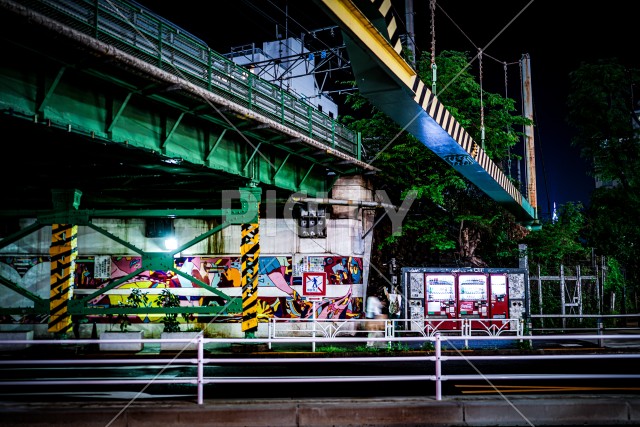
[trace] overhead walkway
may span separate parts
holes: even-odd
[[[529,223],[537,219],[536,211],[530,202],[524,197],[480,146],[451,114],[419,77],[416,72],[401,56],[402,47],[399,36],[399,29],[393,16],[389,0],[318,0],[316,1],[342,29],[357,85],[361,94],[419,140],[426,146],[490,197],[507,208],[522,222]]]

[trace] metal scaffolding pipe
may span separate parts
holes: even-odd
[[[291,200],[298,203],[313,203],[321,205],[333,205],[352,206],[374,208],[384,208],[386,209],[391,208],[397,211],[398,209],[395,205],[373,201],[350,200],[327,198],[319,198],[297,197],[291,197],[290,201]]]

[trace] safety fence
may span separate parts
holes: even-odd
[[[390,340],[394,337],[412,336],[425,337],[434,337],[437,333],[453,337],[459,337],[465,339],[465,346],[469,337],[484,335],[492,337],[503,335],[510,335],[520,338],[524,336],[524,321],[520,319],[490,319],[468,318],[448,319],[433,318],[411,319],[392,318],[382,319],[315,319],[301,318],[289,319],[269,318],[268,335],[271,344],[280,338],[300,337],[305,338],[321,337],[326,338],[334,338],[362,334],[384,338]],[[312,351],[315,351],[315,342],[312,342]]]
[[[592,331],[600,334],[613,333],[621,333],[625,331],[632,332],[640,332],[640,313],[632,313],[630,314],[535,314],[530,316],[532,325],[529,329],[532,333],[569,333],[577,331],[585,332]]]
[[[640,359],[640,352],[629,351],[616,354],[603,353],[548,354],[532,352],[516,354],[464,354],[460,351],[455,354],[443,354],[443,344],[461,339],[457,337],[446,337],[437,332],[432,336],[406,337],[380,337],[304,338],[305,342],[341,345],[369,341],[403,343],[407,345],[428,342],[433,344],[433,351],[388,353],[382,352],[374,354],[364,352],[360,356],[353,352],[320,357],[292,357],[289,352],[284,357],[275,353],[262,357],[223,357],[205,349],[213,345],[219,349],[221,345],[260,345],[278,343],[300,343],[301,338],[255,339],[206,338],[201,334],[192,339],[134,339],[130,341],[146,343],[183,343],[185,347],[196,343],[196,351],[179,350],[172,358],[149,358],[142,354],[137,358],[133,352],[129,358],[111,356],[106,352],[99,357],[55,357],[54,346],[93,345],[106,342],[122,344],[124,340],[0,340],[0,349],[8,345],[45,345],[50,358],[36,360],[23,356],[20,351],[0,353],[0,366],[6,371],[31,367],[38,368],[55,366],[75,368],[67,372],[81,372],[77,367],[87,365],[118,367],[137,365],[164,366],[158,375],[151,377],[121,376],[117,377],[47,378],[40,372],[29,378],[0,379],[0,385],[4,391],[17,386],[28,386],[36,388],[47,386],[92,386],[176,384],[195,386],[197,403],[203,404],[205,396],[204,385],[211,384],[346,382],[399,381],[403,382],[430,381],[435,384],[435,400],[442,400],[442,385],[443,381],[474,380],[489,382],[496,380],[575,380],[596,379],[601,380],[640,379],[640,374],[630,373],[542,373],[533,371],[514,374],[484,374],[477,370],[475,374],[445,374],[444,369],[449,362],[465,361],[471,364],[477,361],[536,361],[593,359],[600,362],[606,359]],[[291,370],[295,373],[286,377],[270,375],[268,369],[263,370],[263,376],[243,376],[205,375],[205,367],[229,364],[246,367],[257,364],[278,365],[325,363],[365,363],[384,362],[386,366],[410,362],[431,364],[434,372],[411,375],[397,375],[303,376],[297,374],[303,370]],[[601,335],[557,335],[553,336],[527,336],[526,341],[544,340],[546,344],[554,342],[559,344],[568,340],[599,340]],[[606,340],[613,341],[620,339],[640,344],[640,335],[608,335]],[[514,340],[513,336],[475,336],[469,339],[475,341],[494,340]],[[174,366],[190,366],[196,369],[179,369],[180,374],[160,375],[166,368]],[[529,363],[520,363],[520,369],[529,369]]]

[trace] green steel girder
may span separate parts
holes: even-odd
[[[211,314],[220,314],[228,310],[235,313],[242,310],[241,298],[228,296],[223,292],[175,268],[175,255],[212,235],[233,224],[251,223],[258,221],[260,200],[262,191],[258,186],[239,188],[238,193],[241,207],[237,209],[195,210],[77,210],[81,193],[77,190],[65,192],[54,191],[55,205],[62,210],[66,205],[68,209],[47,213],[37,216],[37,221],[32,225],[0,240],[0,249],[38,230],[46,225],[62,223],[86,226],[119,243],[141,255],[142,261],[141,267],[82,298],[75,299],[69,302],[69,313],[74,314],[124,314],[181,312]],[[108,308],[93,308],[85,306],[89,301],[119,286],[139,274],[149,270],[171,271],[193,282],[228,302],[223,306],[179,308],[175,309],[160,307],[152,308],[146,307],[144,311],[130,307]],[[146,252],[91,222],[91,218],[110,218],[155,217],[186,217],[213,217],[220,216],[224,218],[222,223],[195,237],[174,250],[167,252]],[[27,313],[44,314],[49,313],[49,299],[45,300],[14,283],[0,276],[0,284],[34,301],[34,307],[0,308],[0,314],[23,314]]]
[[[49,314],[49,299],[44,299],[21,287],[17,284],[1,276],[0,277],[0,284],[29,299],[34,302],[34,307],[22,307],[6,309],[8,308],[0,308],[0,314],[24,314],[28,313],[41,314]]]
[[[115,288],[125,283],[130,279],[147,270],[141,267],[132,272],[125,276],[121,277],[105,286],[97,290],[91,294],[82,298],[74,301],[79,304],[81,303],[86,304],[91,300],[104,294],[110,290]],[[143,264],[144,264],[146,256],[143,254],[142,259]]]
[[[35,223],[0,240],[0,250],[46,225],[61,223],[87,226],[142,256],[144,269],[158,268],[171,269],[174,255],[229,225],[257,222],[261,189],[240,189],[240,209],[182,208],[187,204],[180,199],[176,209],[129,209],[147,189],[144,184],[129,188],[147,169],[167,172],[166,189],[174,189],[176,180],[185,177],[185,182],[234,188],[252,181],[263,187],[305,192],[311,196],[327,193],[327,172],[334,176],[376,169],[361,161],[359,135],[355,151],[336,150],[336,145],[315,138],[311,120],[302,129],[285,124],[285,92],[277,94],[281,101],[277,111],[271,114],[252,109],[256,93],[250,84],[244,100],[230,92],[214,91],[212,67],[207,70],[205,87],[195,75],[177,75],[160,52],[156,62],[145,62],[145,55],[136,55],[114,40],[86,38],[102,35],[99,29],[84,35],[73,24],[55,22],[55,17],[39,16],[44,10],[59,7],[87,7],[87,2],[76,0],[57,2],[0,2],[0,31],[6,56],[21,59],[0,64],[0,131],[8,136],[4,154],[23,173],[12,180],[15,198],[8,202],[8,192],[3,193],[6,209],[0,212],[0,217],[37,218]],[[222,224],[167,253],[146,253],[132,244],[93,224],[92,218],[146,218],[160,217],[221,218]],[[103,197],[108,201],[95,206],[122,206],[126,209],[80,209],[70,203],[63,207],[54,199],[54,209],[23,207],[23,200],[42,189],[61,188],[61,183],[70,188],[82,188],[85,196],[91,192],[96,200]],[[87,158],[83,156],[104,146],[126,152],[121,161],[132,167],[124,170],[122,180],[108,169],[115,163],[103,161],[99,156]],[[48,300],[35,296],[9,280],[5,285],[34,301],[34,308],[5,308],[1,312],[22,313],[26,310],[46,314],[49,310]],[[224,307],[200,307],[217,312],[225,308],[240,311],[241,301],[190,277],[193,282],[228,301]],[[87,311],[86,302],[132,278],[138,271],[85,298],[70,301],[70,310]],[[58,141],[68,139],[84,150],[78,157]],[[207,63],[223,58],[208,51]],[[153,158],[144,157],[145,164],[138,164],[140,151]],[[113,203],[117,191],[130,192]],[[313,147],[313,153],[298,154],[304,147]],[[103,6],[89,5],[89,15]],[[186,178],[201,174],[204,178],[190,181]],[[331,122],[331,135],[335,136],[336,122]],[[306,115],[312,119],[314,113],[308,105]],[[100,171],[102,181],[94,184]],[[198,200],[199,191],[189,198]],[[143,176],[153,180],[154,173]],[[9,132],[14,126],[19,132]],[[24,141],[30,142],[26,151]]]
[[[51,84],[39,106],[37,108],[38,113],[42,113],[47,103],[50,98],[55,92],[55,90],[66,69],[63,65],[60,69],[58,73]]]
[[[206,218],[219,217],[224,218],[228,225],[254,222],[259,213],[258,205],[260,201],[261,193],[261,188],[248,188],[239,190],[241,209],[149,209],[127,210],[123,209],[101,210],[92,209],[82,210],[71,209],[67,210],[32,212],[26,212],[22,210],[6,210],[0,211],[0,217],[13,217],[17,216],[36,217],[37,222],[19,231],[0,240],[0,249],[30,234],[45,225],[56,224],[70,224],[94,227],[91,221],[92,218]],[[113,235],[108,236],[138,252],[139,250]],[[97,229],[98,233],[102,231]]]
[[[242,309],[241,298],[232,298],[223,306],[188,306],[182,307],[136,307],[91,307],[85,306],[78,300],[71,300],[68,304],[68,312],[72,315],[117,315],[121,314],[126,315],[155,314],[165,314],[174,313],[181,314],[183,313],[209,315],[218,315],[232,313],[241,313]]]
[[[217,288],[211,286],[179,270],[172,266],[169,270],[176,274],[198,284],[201,287],[208,290],[213,293],[225,299],[229,299],[229,296],[225,294]]]
[[[142,255],[144,253],[142,250],[135,246],[102,228],[97,226],[90,221],[87,221],[82,223],[78,222],[66,221],[55,221],[55,218],[53,223],[52,221],[51,224],[59,223],[63,224],[67,224],[84,225],[94,230],[110,239],[135,252]],[[60,219],[66,219],[65,217]]]
[[[1,249],[25,237],[38,230],[45,225],[36,221],[36,222],[22,229],[7,236],[0,240],[0,249]]]
[[[250,76],[244,93],[238,94],[239,83],[227,90],[211,86],[213,69],[209,68],[207,76],[181,72],[160,53],[158,57],[148,52],[137,52],[137,41],[111,39],[97,28],[82,35],[72,22],[57,23],[58,15],[32,17],[52,8],[47,2],[26,2],[8,7],[0,26],[11,50],[7,55],[24,58],[0,66],[0,105],[6,114],[31,121],[36,126],[44,125],[52,129],[63,129],[74,135],[88,136],[93,144],[105,142],[142,150],[175,160],[183,164],[233,179],[253,180],[263,185],[291,191],[304,191],[311,196],[327,192],[326,171],[341,175],[377,170],[360,159],[360,138],[343,147],[322,141],[315,119],[297,128],[284,111],[299,113],[300,105],[289,106],[292,96],[281,91],[273,100],[281,99],[273,112],[264,109],[264,105],[254,104],[254,77]],[[208,62],[193,64],[197,66],[216,63],[216,74],[228,66],[230,79],[241,69],[213,52],[206,51]],[[87,8],[86,2],[72,0],[59,7]],[[326,131],[335,138],[336,121],[331,121]],[[312,155],[298,152],[309,145],[317,151]],[[59,37],[50,37],[55,30],[70,25]],[[105,12],[98,5],[96,10],[89,7],[88,14]],[[118,7],[131,8],[127,2],[116,2]],[[313,111],[308,105],[307,117],[314,117]],[[158,38],[159,48],[165,48],[162,38]],[[284,161],[293,155],[298,161]],[[74,20],[76,16],[65,16],[65,20]],[[314,171],[303,180],[310,168]],[[169,24],[166,31],[175,31]],[[99,34],[101,39],[90,39]]]

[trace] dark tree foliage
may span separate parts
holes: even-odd
[[[570,75],[571,86],[568,101],[569,112],[568,121],[575,131],[572,143],[579,148],[581,154],[591,165],[591,172],[599,184],[592,195],[587,213],[589,219],[588,242],[599,254],[615,259],[610,265],[620,269],[621,274],[616,274],[616,278],[626,277],[630,293],[634,295],[635,304],[629,299],[625,302],[630,306],[637,305],[638,284],[640,277],[640,232],[635,222],[640,214],[640,151],[638,107],[635,93],[640,77],[640,71],[628,68],[619,63],[616,58],[583,64]]]
[[[600,60],[594,64],[584,64],[570,74],[570,94],[568,98],[568,122],[576,132],[571,143],[580,149],[581,156],[591,164],[592,168],[591,172],[600,182],[618,185],[632,197],[638,198],[637,192],[630,192],[638,189],[640,173],[638,166],[640,147],[638,136],[640,125],[637,112],[638,108],[637,102],[634,98],[634,88],[640,81],[640,71],[628,69],[614,60]]]
[[[587,220],[584,215],[582,204],[569,202],[560,206],[558,212],[558,219],[554,222],[550,220],[544,221],[540,230],[529,234],[523,241],[527,244],[530,263],[541,267],[542,275],[558,275],[559,265],[572,266],[579,265],[590,261],[591,251],[585,244],[584,237],[587,225]]]

